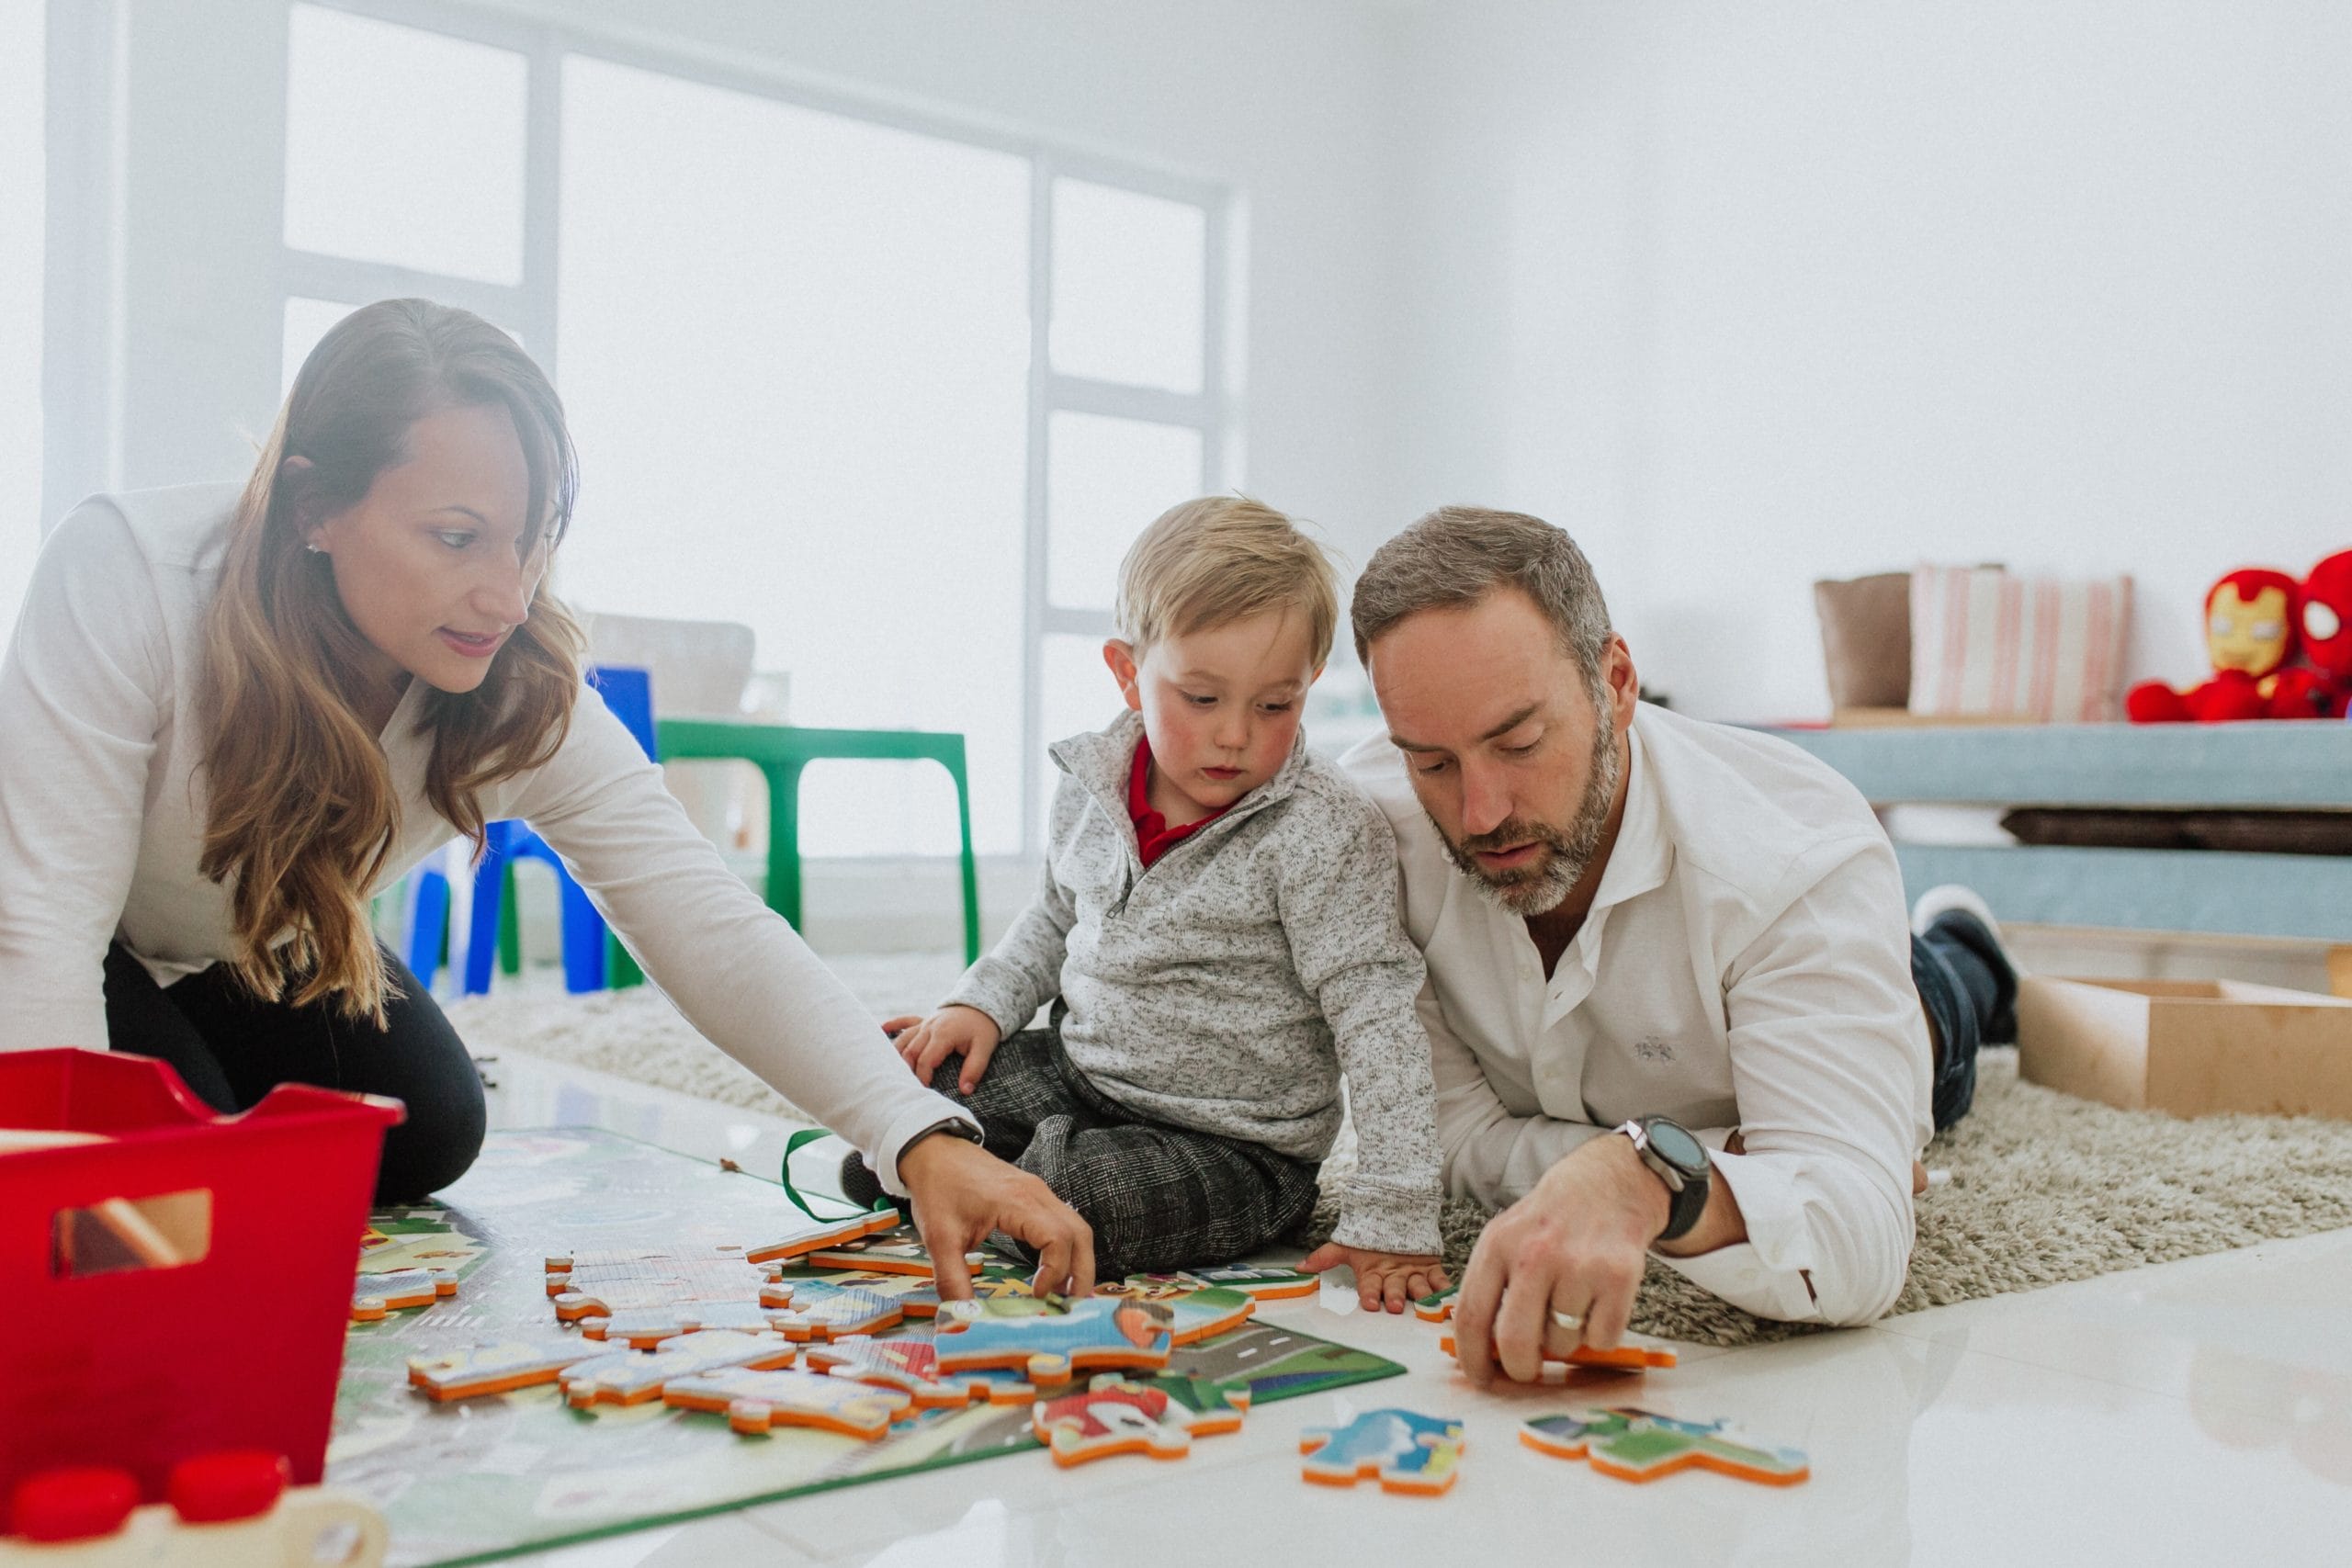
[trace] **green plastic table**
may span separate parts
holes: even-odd
[[[956,785],[960,838],[963,921],[966,963],[976,961],[979,953],[979,907],[964,736],[946,732],[815,728],[710,718],[658,718],[655,725],[658,759],[663,761],[738,759],[761,770],[769,789],[769,838],[766,903],[797,929],[801,925],[803,882],[797,831],[799,775],[811,761],[842,760],[929,760],[945,767]]]

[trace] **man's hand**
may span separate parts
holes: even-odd
[[[1670,1200],[1663,1181],[1642,1163],[1629,1138],[1613,1134],[1593,1138],[1552,1167],[1528,1195],[1489,1223],[1474,1250],[1453,1313],[1460,1363],[1476,1385],[1489,1385],[1497,1362],[1513,1381],[1531,1382],[1540,1378],[1545,1348],[1560,1359],[1580,1342],[1600,1349],[1616,1347],[1624,1334],[1645,1268],[1647,1249],[1669,1220]],[[1555,1310],[1580,1320],[1580,1329],[1566,1329],[1551,1316]]]
[[[1307,1257],[1300,1266],[1305,1272],[1321,1272],[1343,1263],[1353,1270],[1362,1309],[1402,1314],[1414,1300],[1446,1290],[1451,1281],[1438,1257],[1424,1255],[1404,1255],[1361,1249],[1329,1241]]]
[[[961,1055],[966,1060],[959,1080],[960,1091],[967,1096],[977,1088],[1002,1035],[996,1022],[981,1010],[960,1004],[948,1004],[926,1018],[909,1016],[887,1020],[882,1026],[917,1077],[927,1086],[942,1063],[951,1055]]]
[[[945,1133],[920,1138],[899,1155],[899,1172],[913,1201],[916,1226],[933,1261],[936,1284],[943,1301],[971,1299],[974,1292],[962,1258],[994,1231],[1001,1231],[1035,1249],[1040,1258],[1032,1290],[1080,1297],[1091,1294],[1095,1282],[1091,1227],[1039,1179],[999,1159],[978,1145]]]

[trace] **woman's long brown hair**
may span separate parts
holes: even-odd
[[[558,396],[539,368],[506,333],[473,314],[420,299],[388,299],[355,311],[329,332],[303,364],[230,525],[221,578],[205,620],[200,695],[210,812],[199,867],[231,890],[238,951],[230,964],[255,997],[303,1005],[333,997],[345,1016],[384,1021],[388,985],[367,906],[399,830],[400,804],[381,744],[359,716],[368,645],[343,609],[327,555],[305,549],[307,531],[365,498],[380,471],[405,459],[409,428],[422,416],[448,407],[499,406],[510,413],[529,466],[530,502],[523,548],[553,547],[566,531],[577,487],[576,461]],[[435,812],[480,847],[483,840],[482,788],[546,762],[563,741],[578,689],[582,633],[541,576],[529,607],[474,692],[427,694],[416,728],[432,739],[425,793]]]

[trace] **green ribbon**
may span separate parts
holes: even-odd
[[[824,1128],[808,1128],[789,1134],[782,1160],[781,1185],[790,1201],[808,1217],[820,1223],[830,1223],[887,1209],[895,1209],[895,1205],[886,1197],[876,1203],[872,1210],[863,1209],[842,1199],[845,1213],[830,1216],[819,1213],[793,1180],[790,1167],[793,1156],[807,1145],[833,1135]]]

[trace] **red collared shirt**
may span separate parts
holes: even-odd
[[[1170,828],[1163,815],[1149,807],[1148,789],[1151,755],[1148,736],[1138,738],[1130,779],[1128,807],[1142,864],[1148,869],[1174,846],[1222,815],[1226,807],[1184,826]]]

